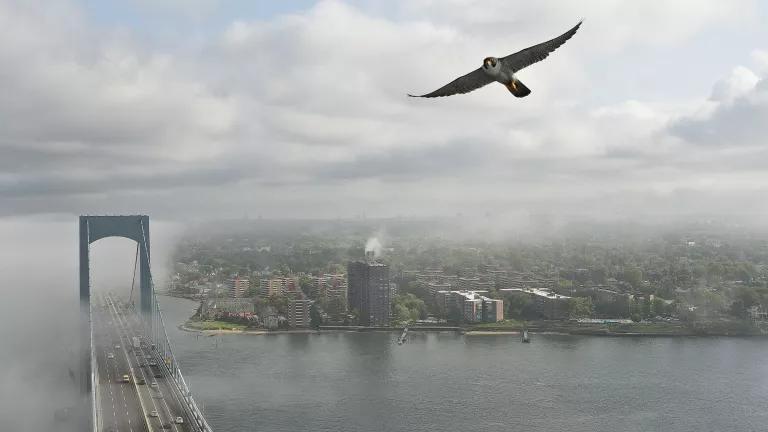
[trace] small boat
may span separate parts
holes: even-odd
[[[528,334],[528,330],[526,329],[524,329],[521,338],[521,342],[526,343],[530,343],[530,339]]]

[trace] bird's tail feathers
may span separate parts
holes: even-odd
[[[530,94],[531,90],[520,81],[519,80],[515,80],[509,83],[507,87],[512,94],[516,97],[521,98],[526,96]]]

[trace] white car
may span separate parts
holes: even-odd
[[[115,349],[118,350],[120,349],[120,345],[115,345]]]
[[[158,387],[158,383],[156,382],[152,382],[150,385],[152,388],[157,389]]]
[[[114,354],[112,353],[108,353],[107,356],[108,359],[114,359]]]
[[[152,410],[149,414],[150,417],[159,417],[158,411],[156,410]]]
[[[176,417],[175,419],[175,423],[178,424],[183,424],[184,422],[183,418],[181,417]]]

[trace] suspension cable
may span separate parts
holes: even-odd
[[[134,291],[135,281],[136,277],[138,260],[139,250],[139,244],[137,241],[136,249],[134,265],[132,281],[131,285],[131,289],[129,297],[129,302],[135,307],[132,296]]]

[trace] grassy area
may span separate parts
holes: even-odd
[[[200,330],[242,330],[246,328],[246,326],[241,324],[236,324],[227,322],[219,321],[188,321],[185,325],[189,328]]]
[[[683,325],[679,323],[672,323],[658,322],[656,323],[642,323],[620,324],[612,324],[608,325],[609,331],[617,333],[641,333],[664,334],[668,334],[689,333],[689,330]]]

